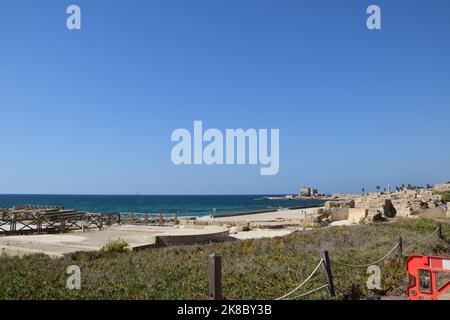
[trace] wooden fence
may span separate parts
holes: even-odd
[[[51,209],[40,211],[6,211],[0,212],[0,236],[36,234],[57,233],[66,233],[74,230],[95,229],[101,230],[106,226],[130,224],[132,225],[159,226],[169,226],[178,224],[177,215],[167,216],[162,214],[152,215],[148,214],[120,213],[104,214],[80,212],[72,210],[62,210],[58,209]]]
[[[166,226],[179,224],[178,223],[177,215],[169,216],[162,214],[151,214],[143,213],[139,214],[133,213],[120,213],[120,219],[119,224],[143,225],[150,226]]]
[[[103,229],[103,217],[99,215],[73,211],[63,210],[61,211],[33,212],[20,212],[3,213],[0,217],[0,235],[19,235],[34,234],[57,233],[65,233],[73,230],[94,229]]]

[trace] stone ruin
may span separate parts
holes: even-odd
[[[450,183],[446,183],[444,184],[439,184],[435,185],[433,189],[435,190],[433,191],[440,192],[450,192]]]
[[[418,214],[421,210],[440,207],[449,216],[449,208],[442,201],[442,197],[432,191],[427,189],[409,190],[405,189],[397,192],[387,193],[371,193],[363,195],[353,195],[346,200],[334,201],[330,201],[326,202],[324,207],[315,209],[315,218],[316,222],[326,221],[331,222],[343,220],[348,220],[352,222],[359,223],[364,221],[373,222],[386,220],[386,218],[393,218],[397,216],[404,217],[412,217]]]
[[[404,217],[410,217],[418,214],[421,210],[425,209],[429,209],[439,207],[443,207],[444,205],[442,202],[442,196],[434,194],[433,195],[433,191],[423,189],[417,190],[404,190],[388,195],[391,199],[394,206],[397,210],[397,215]]]
[[[373,212],[367,207],[358,205],[357,199],[348,199],[350,200],[333,201],[329,201],[325,203],[324,207],[315,209],[316,222],[332,222],[344,220],[348,220],[355,223],[359,223],[368,220],[377,221],[377,219],[382,220],[381,215],[377,212],[374,214],[370,214]]]

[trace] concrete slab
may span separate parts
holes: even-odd
[[[347,226],[356,225],[358,224],[354,222],[349,220],[341,220],[339,221],[334,221],[329,224],[329,226],[333,227],[336,226]]]
[[[95,230],[90,230],[83,233],[79,231],[67,234],[56,234],[0,237],[0,255],[15,255],[19,256],[23,255],[40,253],[57,257],[66,254],[81,251],[99,251],[106,244],[111,241],[118,240],[122,240],[128,243],[131,250],[140,250],[153,247],[156,245],[169,245],[203,243],[213,241],[221,241],[228,240],[229,236],[228,228],[216,226],[196,227],[189,227],[185,226],[173,227],[123,225],[111,227],[101,231]]]
[[[270,238],[281,237],[286,236],[294,232],[295,232],[295,230],[291,230],[285,229],[281,230],[263,229],[257,229],[253,230],[244,232],[239,232],[235,234],[230,235],[230,239],[231,238],[239,240],[257,239]]]

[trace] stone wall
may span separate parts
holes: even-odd
[[[215,230],[215,231],[196,234],[159,234],[155,236],[155,241],[157,246],[165,246],[182,245],[201,244],[213,242],[223,242],[229,240],[229,232],[228,228],[219,228],[223,230]]]
[[[328,223],[337,221],[346,220],[355,223],[378,221],[383,221],[397,216],[404,217],[413,217],[424,210],[436,208],[441,208],[443,213],[450,217],[450,210],[442,201],[442,196],[434,193],[434,191],[429,189],[406,189],[394,192],[375,192],[363,194],[351,194],[353,195],[332,194],[342,200],[331,201],[327,201],[322,208],[316,208],[313,212],[311,219],[316,223],[321,221]],[[450,184],[437,185],[437,189],[441,191],[446,190],[450,190]]]
[[[340,207],[336,207],[338,208],[332,208],[331,210],[330,219],[331,221],[335,221],[348,220],[349,218],[349,212],[350,208]]]
[[[351,222],[359,223],[365,220],[368,216],[369,210],[366,208],[351,208],[350,207],[349,212],[348,220],[353,221]]]
[[[351,200],[333,201],[326,201],[324,205],[325,209],[336,208],[354,208],[355,206],[355,200],[353,199],[349,199]]]
[[[334,221],[348,220],[349,218],[349,211],[350,209],[355,207],[355,202],[354,198],[349,200],[337,201],[327,201],[324,206],[322,215],[329,218],[329,220]]]
[[[380,220],[380,217],[392,218],[396,216],[409,217],[414,215],[424,209],[431,208],[435,208],[441,205],[442,197],[439,195],[435,195],[432,191],[424,189],[414,190],[405,189],[398,192],[386,193],[372,193],[362,196],[356,194],[354,200],[356,209],[368,209],[367,221]]]

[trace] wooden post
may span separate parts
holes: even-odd
[[[208,269],[209,283],[209,300],[223,300],[222,293],[222,282],[221,261],[221,257],[215,254],[210,255],[208,261],[209,265]]]
[[[65,218],[63,217],[61,218],[60,227],[60,233],[64,233],[65,227]]]
[[[144,216],[144,224],[147,225],[148,225],[149,216],[148,213],[145,213]]]
[[[331,263],[329,257],[329,252],[327,251],[322,251],[321,253],[321,257],[323,260],[324,272],[324,276],[326,281],[328,285],[327,290],[328,294],[331,298],[335,296],[335,290],[332,276]]]
[[[10,227],[10,231],[11,235],[15,235],[16,231],[17,218],[17,214],[13,212],[12,219]]]
[[[99,225],[100,225],[99,228],[101,230],[103,230],[103,215],[101,213],[98,215]]]
[[[85,213],[83,213],[80,218],[79,223],[81,227],[82,233],[86,232],[85,231],[85,229],[88,225],[88,221],[89,215]]]
[[[42,221],[41,214],[39,212],[36,214],[37,228],[37,232],[39,235],[42,234]]]
[[[160,225],[162,225],[164,221],[164,217],[162,213],[160,213],[159,216],[159,221]]]
[[[397,255],[400,260],[402,259],[403,255],[403,243],[402,236],[398,236],[398,240]]]
[[[441,223],[437,223],[436,226],[437,231],[438,229],[437,233],[438,239],[443,239],[442,232],[442,228]]]

